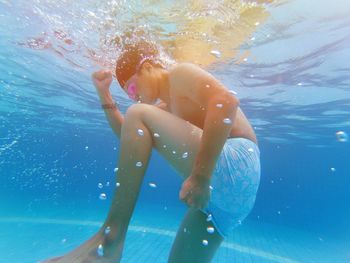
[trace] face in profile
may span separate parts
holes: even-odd
[[[123,89],[127,94],[129,98],[136,102],[144,103],[149,104],[154,104],[158,98],[156,90],[156,82],[157,82],[152,73],[154,68],[151,64],[146,62],[141,67],[125,84]]]

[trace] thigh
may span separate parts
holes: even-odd
[[[203,130],[179,117],[152,105],[139,103],[130,106],[125,116],[126,119],[135,115],[142,120],[143,124],[147,127],[151,134],[153,143],[153,148],[159,152],[170,164],[173,167],[182,175],[187,178],[192,168],[195,157],[199,149],[202,134]]]
[[[211,261],[224,238],[220,236],[217,230],[211,221],[207,221],[207,215],[198,209],[190,208],[184,218],[179,228],[173,245],[169,256],[168,263],[202,263],[211,262]],[[208,227],[213,228],[214,232],[209,234]],[[207,241],[207,244],[203,243]]]

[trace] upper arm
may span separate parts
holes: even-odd
[[[208,72],[193,64],[183,63],[178,66],[176,70],[175,77],[179,80],[181,84],[177,85],[178,93],[189,98],[197,103],[201,105],[208,105],[210,101],[217,100],[223,100],[229,103],[239,104],[238,98],[231,93],[230,93],[228,89],[213,76]]]

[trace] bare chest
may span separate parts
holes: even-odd
[[[170,104],[170,111],[175,115],[201,128],[203,128],[206,114],[206,109],[202,106],[188,98],[181,96],[179,96],[173,95]]]

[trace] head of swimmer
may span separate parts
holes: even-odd
[[[139,102],[150,104],[154,104],[161,95],[161,87],[164,87],[164,76],[165,72],[164,67],[156,62],[151,60],[143,61],[139,66],[139,68],[136,72],[125,84],[122,88],[132,100]]]
[[[123,90],[133,101],[149,104],[154,104],[165,94],[163,90],[167,88],[167,70],[157,55],[155,50],[145,49],[145,46],[133,46],[128,48],[125,52],[123,52],[117,61],[116,70],[116,75],[120,85]],[[140,48],[140,51],[135,49]]]

